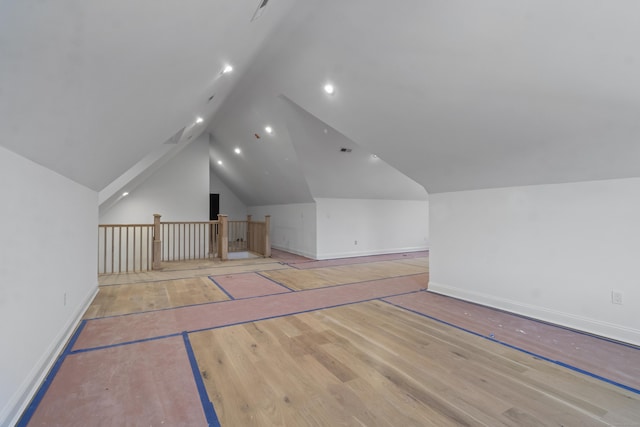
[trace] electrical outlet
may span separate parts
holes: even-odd
[[[611,300],[612,304],[616,304],[621,305],[622,303],[622,293],[618,291],[612,291],[611,294]]]

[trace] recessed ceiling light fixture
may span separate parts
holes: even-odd
[[[378,156],[376,154],[372,154],[371,157],[374,159],[378,159]]]
[[[203,123],[204,119],[201,117],[197,117],[195,122],[197,123],[195,124],[199,124]]]
[[[238,147],[237,146],[234,150],[235,153],[237,154],[241,154],[241,149]]]
[[[335,93],[335,87],[330,83],[326,83],[324,87],[324,90],[327,94],[332,95]]]
[[[221,73],[221,74],[225,74],[229,73],[233,71],[233,67],[231,65],[227,64],[226,64],[223,69]]]
[[[224,163],[220,160],[217,161],[218,165],[222,165]]]
[[[129,193],[125,191],[125,192],[122,193],[122,197],[125,197],[129,195]]]
[[[271,126],[267,126],[266,125],[265,130],[268,134],[270,134],[274,131],[273,130]]]

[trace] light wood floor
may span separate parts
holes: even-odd
[[[101,285],[97,296],[85,314],[86,319],[170,308],[228,300],[227,296],[208,279],[209,274],[213,277],[251,272],[259,272],[264,276],[282,284],[292,290],[312,289],[329,286],[424,273],[428,273],[427,257],[414,259],[404,259],[303,270],[299,270],[280,263],[276,260],[259,258],[247,260],[236,260],[223,263],[198,261],[194,262],[166,264],[165,270],[99,276],[99,280]]]
[[[202,277],[210,275],[217,275],[259,271],[266,271],[276,269],[289,268],[270,258],[257,258],[220,262],[219,260],[211,261],[204,261],[200,260],[196,261],[183,262],[163,263],[164,270],[145,271],[143,272],[100,275],[98,279],[100,285],[133,284],[155,281],[161,281],[173,279],[180,279],[188,277]]]
[[[410,260],[401,260],[374,262],[363,264],[356,264],[305,270],[299,270],[292,268],[264,272],[263,275],[294,290],[311,289],[348,283],[354,283],[424,273],[428,273],[428,267],[424,259],[421,266],[416,259]]]
[[[98,294],[85,314],[85,319],[149,311],[198,304],[228,300],[227,295],[216,286],[206,277],[199,277],[170,280],[145,282],[134,284],[104,286],[100,287]]]
[[[525,426],[640,426],[640,395],[435,321],[379,300],[375,300],[273,319],[191,333],[189,337],[208,394],[223,427],[236,426]],[[276,259],[241,260],[224,263],[197,263],[166,267],[165,271],[101,276],[99,294],[85,315],[86,319],[229,300],[228,296],[207,277],[257,272],[296,291],[344,284],[428,273],[428,257],[421,257],[302,269],[282,264]]]
[[[223,426],[499,426],[557,426],[640,425],[640,396],[597,380],[379,301],[372,301],[353,305],[190,334],[191,340],[207,391]]]

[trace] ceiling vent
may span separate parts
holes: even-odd
[[[341,148],[340,151],[344,153],[348,153],[352,152],[352,149],[348,148]]]
[[[181,129],[164,143],[164,144],[169,145],[176,145],[179,143],[183,133],[185,129],[185,127],[184,127]]]
[[[257,9],[253,15],[251,19],[251,23],[252,22],[256,20],[261,17],[269,1],[270,0],[259,0],[258,8]]]

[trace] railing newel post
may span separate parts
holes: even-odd
[[[159,214],[154,214],[154,224],[153,247],[152,270],[157,270],[161,269],[161,251],[162,247],[161,236],[161,223],[160,225],[161,215]]]
[[[252,240],[253,238],[251,234],[251,227],[252,215],[247,215],[246,234],[246,247],[248,251],[251,251],[252,247]]]
[[[266,215],[265,218],[265,226],[264,237],[265,235],[264,241],[265,243],[264,254],[264,258],[271,257],[270,233],[270,215]]]
[[[219,235],[218,239],[219,255],[220,259],[224,261],[228,260],[228,216],[226,215],[218,214],[219,228]]]

